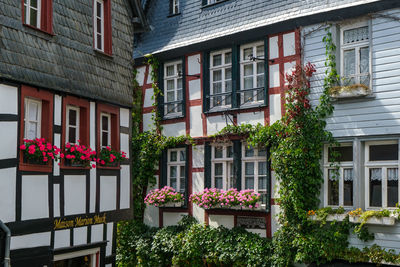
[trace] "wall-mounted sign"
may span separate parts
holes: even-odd
[[[237,219],[237,226],[240,226],[247,229],[266,229],[266,221],[264,217],[256,217],[242,216],[238,216]]]
[[[78,227],[97,224],[105,224],[106,222],[106,215],[105,213],[101,215],[97,214],[92,216],[80,216],[73,218],[59,218],[54,220],[54,230],[55,230]]]

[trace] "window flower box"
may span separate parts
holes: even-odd
[[[394,225],[395,223],[395,218],[393,217],[371,217],[366,220],[365,224],[380,225]],[[362,223],[360,216],[350,216],[349,219],[350,222],[355,223]]]
[[[37,138],[33,140],[24,139],[24,144],[20,145],[20,149],[23,153],[23,163],[37,165],[48,165],[53,160],[58,160],[60,151],[60,149],[48,142],[46,142],[44,138]]]
[[[353,84],[355,85],[341,86],[336,86],[331,88],[330,91],[330,95],[332,98],[339,99],[355,98],[360,97],[364,97],[370,95],[372,93],[371,89],[367,86],[363,84]]]
[[[144,202],[149,205],[152,205],[156,207],[182,207],[183,205],[184,199],[182,194],[178,192],[176,192],[174,188],[167,186],[165,186],[161,189],[159,189],[151,190],[149,194],[145,197]]]
[[[78,143],[73,145],[73,144],[68,143],[65,145],[65,149],[64,153],[61,153],[59,157],[64,158],[64,164],[66,167],[89,168],[89,167],[94,168],[97,166],[94,164],[91,165],[91,161],[95,160],[96,151],[94,151],[89,147],[80,144],[80,140],[78,140]]]
[[[101,149],[101,150],[98,157],[96,161],[100,166],[109,167],[118,167],[120,162],[125,160],[127,159],[126,154],[126,153],[121,151],[121,152],[115,150],[108,146],[105,148]]]
[[[348,215],[346,214],[330,214],[326,216],[326,221],[336,221],[341,222],[339,221],[344,221],[345,219]],[[309,217],[311,220],[318,221],[322,220],[322,218],[320,218],[316,215],[313,215]]]

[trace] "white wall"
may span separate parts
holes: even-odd
[[[130,167],[126,165],[122,165],[121,168],[121,175],[120,179],[121,179],[120,199],[120,208],[122,209],[126,209],[130,207],[130,194],[131,190],[130,177]]]
[[[230,215],[211,215],[210,213],[209,218],[209,225],[213,227],[223,226],[229,229],[233,228],[234,226],[234,216]]]
[[[147,225],[154,227],[158,227],[159,225],[159,209],[153,206],[147,205],[144,214],[144,223]],[[147,190],[147,194],[152,190],[158,188],[158,184],[159,176],[157,175],[156,174],[155,178],[157,182],[154,186],[149,186]]]
[[[15,221],[15,212],[16,208],[15,204],[16,198],[16,168],[9,168],[5,169],[0,169],[0,194],[1,198],[0,205],[0,219],[4,222],[10,222]]]
[[[42,232],[44,233],[27,234],[29,235],[13,236],[11,238],[11,242],[10,246],[11,250],[19,249],[24,248],[30,248],[44,246],[49,246],[50,244],[51,232]]]
[[[164,212],[163,215],[163,226],[177,225],[177,224],[182,218],[182,216],[188,215],[188,213],[172,212]]]
[[[113,176],[100,176],[100,212],[105,211],[114,210],[116,209],[116,205],[117,183],[117,177]]]
[[[36,219],[43,218],[47,218],[49,215],[48,189],[48,175],[23,175],[22,178],[22,189],[21,196],[22,194],[21,212],[21,216],[22,220]]]
[[[64,175],[64,195],[65,211],[65,215],[81,214],[86,212],[86,175]]]

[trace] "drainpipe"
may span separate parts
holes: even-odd
[[[0,220],[0,228],[5,232],[6,236],[5,236],[4,261],[4,267],[10,267],[10,246],[11,232],[9,228]]]

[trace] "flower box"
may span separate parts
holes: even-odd
[[[330,95],[332,98],[339,99],[353,98],[362,97],[372,94],[371,90],[368,86],[361,84],[354,84],[356,85],[344,86],[336,86],[331,88],[330,91]]]
[[[366,224],[381,225],[394,225],[395,223],[395,218],[393,217],[370,217],[366,222]],[[355,223],[361,223],[360,218],[360,216],[350,216],[349,219],[350,222]]]
[[[44,162],[43,159],[35,158],[28,158],[25,153],[27,152],[23,152],[23,163],[29,164],[40,165],[48,165],[50,161]]]
[[[328,216],[327,214],[326,221],[342,221],[346,218],[347,214],[329,214]],[[310,219],[315,221],[319,221],[323,219],[319,218],[318,217],[317,215],[313,215],[308,217],[310,218]]]
[[[165,208],[169,207],[173,207],[178,208],[176,207],[181,207],[185,204],[182,202],[168,202],[170,203],[161,204],[158,206],[162,208],[167,207]]]

